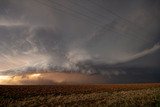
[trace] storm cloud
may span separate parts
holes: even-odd
[[[139,82],[160,82],[159,78],[160,64],[160,11],[160,0],[136,0],[132,1],[126,0],[106,0],[108,1],[100,0],[99,1],[93,0],[87,0],[83,1],[79,0],[76,1],[72,0],[26,0],[0,0],[0,75],[5,76],[11,76],[20,75],[28,73],[60,72],[71,73],[80,73],[84,75],[100,75],[105,78],[104,82],[118,83]],[[47,75],[45,81],[49,81],[49,85],[55,82],[49,80]],[[29,82],[23,81],[24,85]],[[34,84],[39,84],[36,80]]]

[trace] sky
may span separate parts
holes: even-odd
[[[18,85],[35,84],[39,84],[72,83],[125,83],[156,82],[160,82],[160,6],[160,0],[82,0],[8,0],[0,0],[0,84],[14,84]]]

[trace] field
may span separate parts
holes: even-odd
[[[34,107],[38,106],[45,107],[51,107],[55,106],[59,107],[68,106],[68,107],[73,106],[82,106],[86,107],[87,106],[94,107],[100,106],[104,107],[109,106],[122,106],[120,107],[129,106],[147,106],[160,107],[160,86],[159,82],[154,84],[130,84],[112,85],[114,84],[106,85],[103,84],[99,85],[37,85],[33,86],[35,85],[26,86],[28,85],[21,86],[1,85],[0,88],[0,106],[5,107],[7,106],[12,107],[27,107],[25,106]]]

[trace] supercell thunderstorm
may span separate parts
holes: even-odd
[[[128,10],[121,8],[119,12],[121,16],[125,17],[135,23],[135,25],[128,23],[123,23],[122,19],[118,18],[106,13],[100,8],[88,4],[87,8],[96,12],[88,14],[86,10],[79,10],[78,6],[71,3],[64,3],[68,1],[60,0],[57,4],[63,5],[62,12],[58,11],[58,5],[49,1],[38,0],[38,2],[30,0],[29,1],[11,0],[2,0],[0,4],[0,75],[5,76],[26,75],[32,78],[31,73],[36,73],[36,74],[47,72],[61,73],[62,72],[70,74],[71,73],[80,73],[86,75],[102,75],[102,76],[110,79],[111,83],[116,76],[124,77],[126,79],[137,75],[141,78],[144,75],[144,81],[150,79],[153,81],[159,81],[158,77],[153,76],[148,78],[148,75],[157,75],[159,70],[160,47],[159,40],[159,31],[158,31],[160,20],[159,22],[160,15],[158,12],[159,2],[153,2],[154,7],[149,10],[146,6],[150,4],[147,1],[142,7],[141,2],[137,3],[135,10],[129,5],[124,7]],[[52,79],[47,74],[43,74],[47,77],[37,75],[38,79],[43,80],[46,78]],[[78,13],[82,12],[88,17],[84,18]],[[141,31],[135,27],[139,23],[140,24]],[[76,18],[68,13],[73,12],[75,16],[79,18]],[[143,11],[141,15],[136,9]],[[101,15],[97,16],[96,14],[99,10]],[[65,9],[69,5],[73,5],[72,7]],[[149,21],[153,22],[148,27]],[[127,82],[134,82],[132,79]],[[107,14],[102,17],[103,13]],[[97,20],[101,18],[101,22]],[[78,2],[82,5],[84,3]],[[97,23],[92,23],[97,21]],[[74,76],[78,74],[73,74]],[[60,76],[62,78],[66,77]],[[110,28],[106,27],[110,26]]]

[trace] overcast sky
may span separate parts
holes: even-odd
[[[79,73],[85,75],[99,75],[103,77],[103,82],[110,83],[119,83],[142,82],[160,82],[160,0],[0,0],[0,76],[12,76],[34,72],[65,72]],[[102,82],[101,78],[100,82]]]

